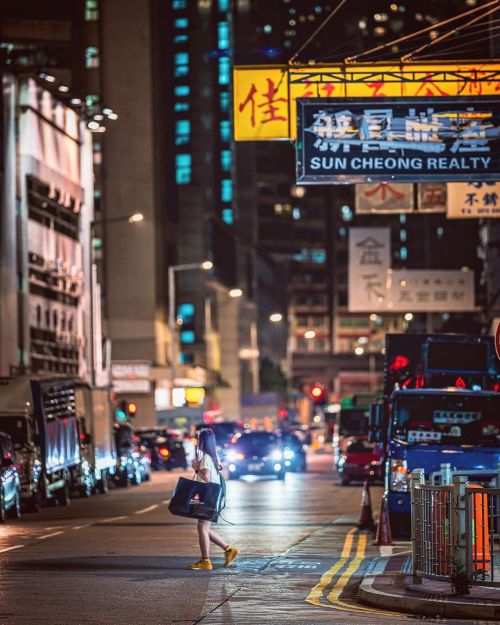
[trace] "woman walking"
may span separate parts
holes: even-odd
[[[207,428],[200,431],[198,437],[198,449],[197,458],[193,461],[192,466],[196,474],[195,481],[208,482],[221,484],[220,472],[221,468],[216,450],[216,446],[215,437],[213,431]],[[210,570],[213,568],[210,558],[210,544],[211,542],[218,546],[224,550],[225,560],[224,566],[228,567],[238,555],[238,549],[227,544],[216,532],[211,529],[211,522],[207,520],[198,520],[198,532],[201,555],[201,559],[193,564],[189,565],[189,569],[200,570]]]

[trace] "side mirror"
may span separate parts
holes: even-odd
[[[383,430],[384,422],[384,402],[377,402],[370,405],[369,420],[368,441],[372,443],[378,443],[383,442],[384,434]]]

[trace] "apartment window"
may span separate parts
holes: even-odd
[[[218,46],[220,50],[227,50],[229,47],[229,26],[228,22],[218,22]]]
[[[174,105],[174,111],[176,112],[180,112],[189,111],[190,107],[188,102],[176,102]]]
[[[172,8],[175,10],[179,10],[186,9],[187,7],[187,0],[172,0]]]
[[[85,99],[85,102],[88,113],[92,114],[96,113],[99,109],[100,99],[99,95],[95,94],[88,94]]]
[[[178,18],[174,20],[174,27],[178,29],[187,29],[188,27],[188,19],[186,18]]]
[[[87,69],[95,68],[99,68],[99,51],[98,47],[94,46],[90,46],[86,48],[85,57],[85,65]]]
[[[221,211],[221,217],[223,222],[229,225],[232,225],[234,221],[234,214],[232,209],[226,208]]]
[[[401,260],[406,261],[408,257],[408,251],[406,247],[401,247],[400,250],[400,256]]]
[[[232,155],[230,150],[223,150],[220,154],[220,159],[221,169],[226,172],[228,172],[231,170],[232,160]]]
[[[174,92],[175,96],[182,97],[186,97],[190,95],[190,87],[186,85],[178,85],[174,87]]]
[[[189,143],[190,139],[190,132],[191,128],[190,125],[190,121],[185,119],[181,119],[176,121],[175,130],[175,145],[184,145]]]
[[[218,8],[220,12],[225,12],[229,10],[229,0],[218,0]]]
[[[186,34],[179,34],[174,36],[174,44],[184,43],[188,41],[188,35]]]
[[[230,61],[228,57],[220,57],[219,60],[219,66],[218,81],[220,85],[228,85],[230,82]]]
[[[174,77],[188,76],[189,71],[189,54],[186,52],[179,52],[174,54]]]
[[[231,140],[231,125],[229,120],[222,120],[220,123],[219,127],[220,137],[221,141],[227,142]]]
[[[230,93],[224,91],[219,93],[219,100],[221,112],[226,113],[229,111],[230,99]]]
[[[231,202],[233,198],[233,196],[232,181],[229,179],[225,179],[221,181],[221,200],[224,202]]]
[[[85,21],[98,21],[98,0],[86,0],[85,5]]]
[[[175,159],[176,171],[176,180],[177,184],[182,185],[189,184],[191,181],[191,168],[192,160],[191,155],[186,153],[177,154]]]

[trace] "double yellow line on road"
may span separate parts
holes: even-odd
[[[367,533],[361,533],[353,527],[347,534],[343,546],[340,557],[329,570],[325,572],[318,583],[312,589],[305,601],[316,606],[344,611],[391,616],[400,619],[401,613],[384,611],[355,604],[350,604],[339,599],[351,578],[364,561],[368,537]],[[351,557],[355,538],[357,538],[357,544],[355,554]],[[332,587],[332,581],[339,572],[340,573]],[[327,590],[328,594],[324,596]]]

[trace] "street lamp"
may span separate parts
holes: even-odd
[[[94,335],[94,317],[95,313],[94,298],[94,267],[93,246],[94,230],[96,226],[113,223],[126,222],[133,224],[139,223],[144,220],[144,216],[142,212],[137,212],[130,215],[125,215],[91,221],[89,227],[89,279],[90,301],[90,340],[91,344],[90,355],[90,376],[93,387],[96,382],[95,374],[96,356],[96,339]]]
[[[177,321],[175,311],[176,306],[175,301],[175,277],[177,272],[197,270],[208,271],[213,268],[213,263],[207,260],[200,263],[192,263],[176,265],[172,265],[168,267],[168,296],[169,300],[168,311],[168,323],[169,333],[168,356],[170,363],[171,401],[172,399],[175,380],[176,356],[176,327]]]
[[[308,331],[304,332],[304,338],[309,339],[307,340],[312,339],[316,337],[316,332],[313,330],[306,330]]]
[[[239,288],[231,288],[228,293],[229,297],[234,298],[238,298],[242,296],[243,295],[243,291]]]
[[[278,323],[282,321],[283,319],[283,315],[280,313],[272,313],[269,317],[269,321],[270,321],[273,323]]]

